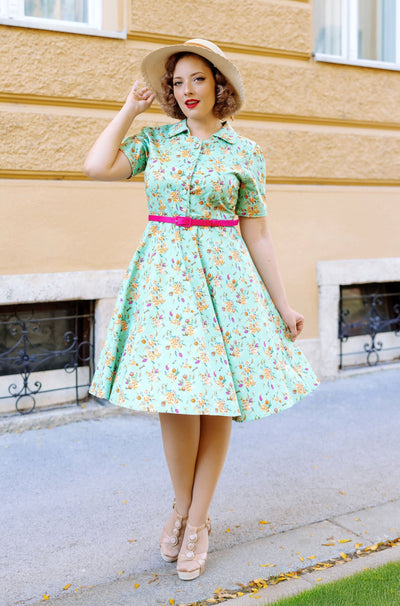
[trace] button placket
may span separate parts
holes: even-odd
[[[192,201],[192,182],[194,173],[198,164],[198,161],[201,154],[202,149],[202,145],[200,141],[196,141],[194,144],[194,148],[196,153],[191,156],[192,159],[189,161],[191,170],[188,176],[188,215],[191,215]],[[193,148],[189,148],[189,152],[193,153]]]

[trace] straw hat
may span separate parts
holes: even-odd
[[[163,47],[152,52],[144,58],[141,67],[142,74],[147,84],[158,96],[161,95],[161,79],[165,72],[165,64],[171,55],[182,52],[186,52],[196,54],[210,61],[225,77],[233,87],[238,95],[239,107],[244,103],[244,94],[242,80],[239,71],[216,44],[203,39],[191,39],[181,44]]]

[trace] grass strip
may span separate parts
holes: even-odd
[[[395,562],[373,569],[367,569],[352,576],[307,590],[297,595],[277,601],[275,606],[400,606],[400,562]]]

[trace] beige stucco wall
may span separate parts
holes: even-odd
[[[135,0],[130,7],[128,39],[124,40],[1,26],[0,64],[2,76],[0,87],[0,211],[3,225],[0,273],[6,274],[122,268],[127,266],[146,223],[146,205],[142,182],[118,183],[93,183],[83,177],[82,164],[89,147],[120,106],[138,72],[142,56],[158,46],[197,36],[216,40],[241,70],[246,90],[246,104],[233,124],[236,130],[260,143],[266,157],[270,221],[291,303],[306,314],[305,338],[318,338],[318,294],[315,269],[319,260],[400,256],[396,226],[400,223],[400,82],[399,72],[315,62],[312,57],[312,5],[305,0],[248,0],[238,3],[219,0],[213,3],[213,12],[219,19],[211,20],[208,0],[198,0],[195,5],[177,0]],[[156,106],[139,118],[133,128],[167,121]]]
[[[0,210],[4,225],[14,225],[16,230],[3,230],[0,254],[0,274],[29,273],[43,273],[123,268],[127,266],[140,238],[146,223],[146,202],[142,183],[132,182],[116,184],[78,181],[57,181],[3,180],[0,184],[3,203]],[[388,220],[394,213],[400,198],[400,188],[285,185],[269,185],[268,190],[268,204],[271,227],[289,297],[307,317],[304,338],[318,338],[318,294],[316,286],[316,262],[331,259],[398,257],[399,249],[398,223]]]

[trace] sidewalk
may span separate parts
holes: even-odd
[[[390,370],[324,383],[316,392],[289,410],[257,422],[234,425],[227,461],[210,512],[213,528],[205,574],[193,582],[179,582],[174,565],[161,561],[158,549],[159,534],[173,502],[156,416],[123,414],[0,436],[1,499],[0,504],[0,605],[37,604],[45,594],[47,604],[59,606],[160,606],[173,599],[177,605],[211,597],[216,588],[239,589],[238,584],[306,567],[355,550],[356,543],[366,546],[400,536],[400,442],[397,435],[400,424],[400,372]],[[246,596],[226,603],[237,606],[270,603],[266,596],[276,586],[256,601]],[[400,557],[398,547],[374,555],[376,559]],[[329,570],[354,566],[356,561]],[[285,581],[280,587],[287,586],[298,581]],[[360,565],[367,565],[360,557]]]

